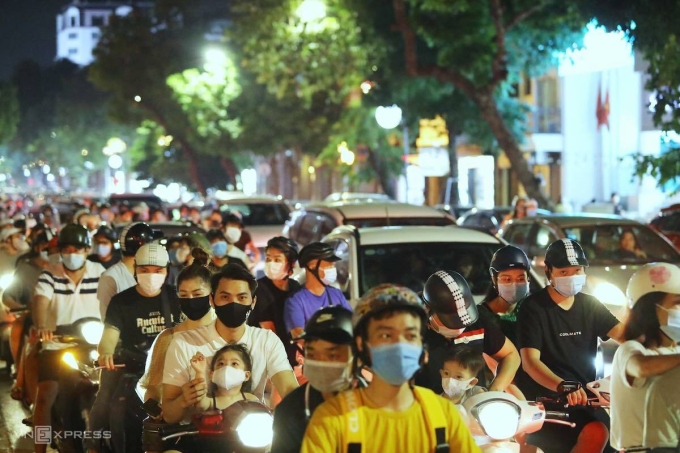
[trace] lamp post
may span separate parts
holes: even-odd
[[[401,124],[402,128],[403,155],[404,165],[405,191],[406,193],[406,202],[409,202],[408,164],[408,157],[410,153],[409,140],[409,133],[408,128],[404,120],[402,110],[395,104],[389,107],[378,106],[375,112],[375,118],[378,125],[384,129],[389,130],[396,128]]]

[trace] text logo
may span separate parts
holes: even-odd
[[[50,444],[52,435],[52,430],[51,426],[35,426],[33,435],[34,443],[37,444]]]

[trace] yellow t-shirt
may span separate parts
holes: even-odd
[[[432,433],[428,432],[425,416],[419,402],[415,400],[412,406],[403,412],[394,412],[377,408],[365,395],[363,390],[354,390],[362,420],[365,425],[361,427],[363,434],[362,452],[369,453],[376,452],[387,453],[392,452],[399,453],[416,452],[420,453],[433,452],[435,447],[432,440]],[[314,412],[306,431],[302,447],[301,453],[346,453],[347,446],[345,423],[347,418],[340,399],[345,397],[340,395],[319,406]],[[436,396],[442,407],[447,424],[449,451],[463,453],[480,451],[454,405],[449,400]]]

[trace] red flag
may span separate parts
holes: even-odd
[[[606,126],[609,131],[609,122],[610,105],[609,96],[609,90],[606,91],[605,96],[604,102],[602,102],[601,93],[601,88],[598,88],[598,95],[596,111],[597,123],[597,127],[599,130],[602,125]]]

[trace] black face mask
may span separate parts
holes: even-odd
[[[215,312],[217,317],[221,323],[230,328],[235,328],[240,326],[245,323],[252,309],[252,305],[243,305],[235,302],[220,306],[215,305]]]
[[[186,298],[179,298],[181,311],[191,320],[195,321],[201,319],[210,309],[210,305],[209,296],[202,296],[204,297]]]

